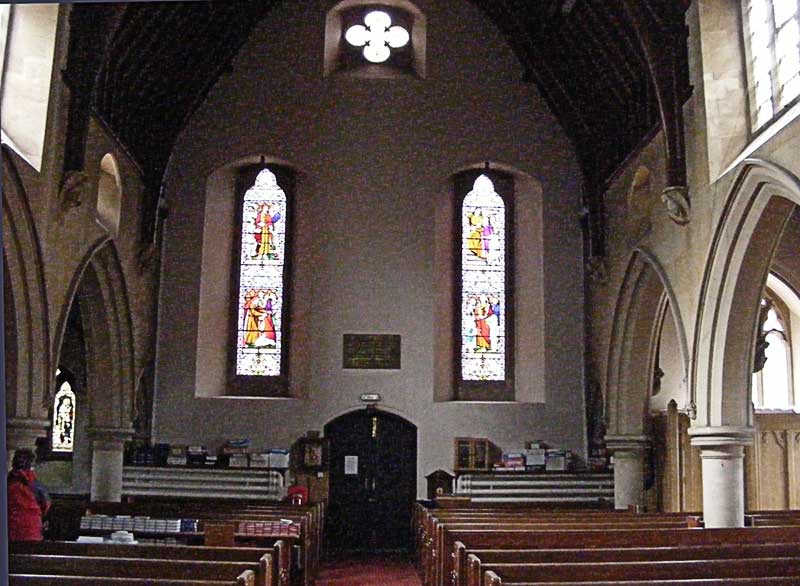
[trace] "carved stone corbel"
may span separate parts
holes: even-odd
[[[683,186],[670,186],[664,190],[661,197],[662,201],[665,205],[667,214],[673,221],[679,225],[684,225],[688,224],[690,220],[689,215],[690,206],[687,195],[688,191],[687,187]]]
[[[82,171],[68,171],[65,175],[60,188],[59,197],[60,205],[62,213],[66,213],[71,209],[79,207],[86,198],[89,182],[89,178],[86,172]]]

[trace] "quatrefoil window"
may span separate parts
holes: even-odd
[[[391,49],[403,48],[409,41],[409,32],[404,28],[397,25],[392,26],[391,17],[385,12],[377,10],[368,13],[364,19],[364,25],[359,24],[350,27],[345,34],[346,41],[356,47],[363,47],[363,55],[365,59],[373,63],[382,63],[388,60],[391,54]]]

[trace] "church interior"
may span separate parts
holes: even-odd
[[[542,558],[491,557],[502,548],[623,548],[614,531],[632,532],[654,548],[692,544],[703,566],[686,575],[728,585],[735,557],[743,584],[800,583],[800,217],[800,0],[202,0],[0,4],[3,239],[4,438],[9,470],[16,450],[34,450],[36,475],[54,500],[44,524],[44,543],[136,539],[144,558],[180,545],[268,547],[265,558],[202,558],[204,577],[177,581],[179,560],[162,583],[121,553],[106,553],[95,574],[67,580],[84,562],[54,564],[47,582],[44,556],[100,556],[96,551],[11,544],[7,552],[12,584],[147,584],[231,583],[213,578],[222,562],[242,565],[236,584],[390,584],[420,586],[630,582],[616,569],[581,569],[541,570]],[[727,560],[701,558],[706,547],[785,542],[785,550],[748,564],[744,545]],[[388,564],[375,578],[354,578],[352,561],[371,552]],[[660,585],[648,552],[632,580]],[[668,584],[692,584],[674,559]],[[563,536],[530,537],[546,526]],[[175,535],[163,523],[180,516]]]

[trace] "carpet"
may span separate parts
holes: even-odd
[[[340,558],[324,562],[314,586],[421,586],[421,582],[415,567],[411,561],[404,557],[390,556],[380,556]]]

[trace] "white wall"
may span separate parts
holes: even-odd
[[[440,467],[451,469],[453,436],[487,436],[504,449],[521,448],[526,440],[540,439],[585,455],[583,382],[583,317],[581,237],[578,221],[580,178],[571,146],[532,84],[522,83],[522,70],[499,34],[468,1],[418,2],[427,19],[427,79],[368,80],[336,76],[322,78],[325,13],[316,2],[283,1],[254,31],[228,73],[219,81],[180,137],[171,159],[166,192],[170,207],[165,246],[160,308],[154,440],[176,443],[203,443],[213,448],[229,437],[251,437],[256,447],[286,447],[308,429],[320,429],[331,419],[358,406],[360,392],[381,392],[384,407],[419,426],[419,493],[424,495],[424,476]],[[446,200],[449,178],[463,167],[485,160],[500,162],[531,178],[542,190],[543,267],[539,292],[544,315],[517,318],[517,328],[542,332],[542,346],[517,359],[534,361],[527,371],[540,379],[526,391],[537,403],[481,404],[434,402],[435,230],[436,207]],[[298,170],[294,283],[292,386],[304,399],[242,399],[215,397],[223,380],[214,375],[215,339],[226,338],[225,317],[217,313],[231,270],[209,261],[209,255],[225,259],[227,243],[200,235],[226,179],[212,173],[236,161],[261,154],[282,159]],[[402,337],[402,369],[385,371],[342,370],[342,333],[399,333]]]

